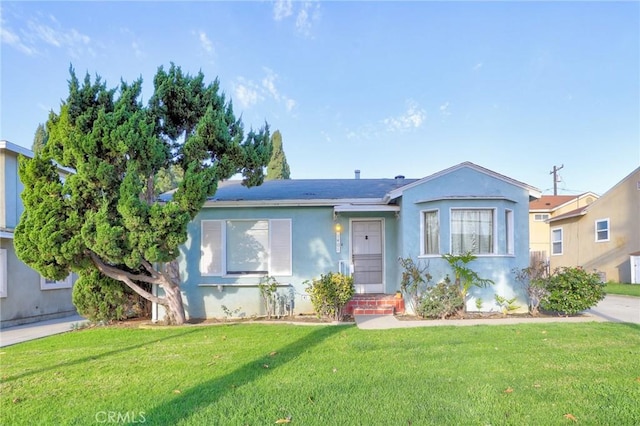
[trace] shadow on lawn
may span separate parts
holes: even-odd
[[[145,412],[145,417],[150,424],[176,424],[180,421],[188,418],[207,406],[214,404],[225,395],[237,388],[252,382],[276,369],[290,361],[295,359],[311,348],[321,343],[326,339],[344,330],[346,327],[336,326],[321,326],[305,336],[277,350],[276,355],[272,357],[266,354],[242,365],[230,373],[218,378],[210,380],[188,390],[183,391],[174,399]],[[269,368],[264,368],[267,363]]]
[[[152,344],[172,339],[179,338],[196,331],[195,328],[182,333],[147,341],[127,347],[100,353],[95,355],[88,356],[59,363],[43,368],[30,370],[18,375],[10,376],[2,379],[1,382],[8,382],[23,378],[31,375],[45,372],[75,365],[111,356],[117,354],[133,350]]]

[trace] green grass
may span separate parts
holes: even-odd
[[[576,324],[533,324],[508,326],[438,327],[375,331],[358,330],[355,326],[302,326],[253,324],[147,329],[95,328],[62,334],[1,349],[0,421],[2,425],[140,423],[152,425],[269,425],[289,416],[293,425],[562,425],[575,423],[568,415],[585,425],[640,425],[640,325],[592,322]]]
[[[632,296],[640,297],[640,284],[631,284],[607,283],[605,290],[606,294],[614,294]]]

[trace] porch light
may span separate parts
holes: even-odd
[[[341,224],[337,223],[334,227],[336,235],[336,253],[340,253],[341,249],[341,234],[342,228]]]

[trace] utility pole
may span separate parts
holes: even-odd
[[[557,195],[557,183],[558,181],[557,172],[564,167],[563,163],[560,167],[555,166],[554,164],[553,169],[550,173],[551,174],[553,174],[553,180],[554,196]]]

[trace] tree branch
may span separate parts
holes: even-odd
[[[159,284],[157,279],[153,279],[150,277],[132,274],[125,272],[120,269],[106,264],[94,252],[90,252],[91,259],[100,272],[111,278],[122,282],[131,288],[131,289],[142,297],[152,302],[167,306],[167,300],[154,295],[137,285],[133,280],[146,282],[153,284]],[[137,277],[143,277],[146,279],[140,279]]]

